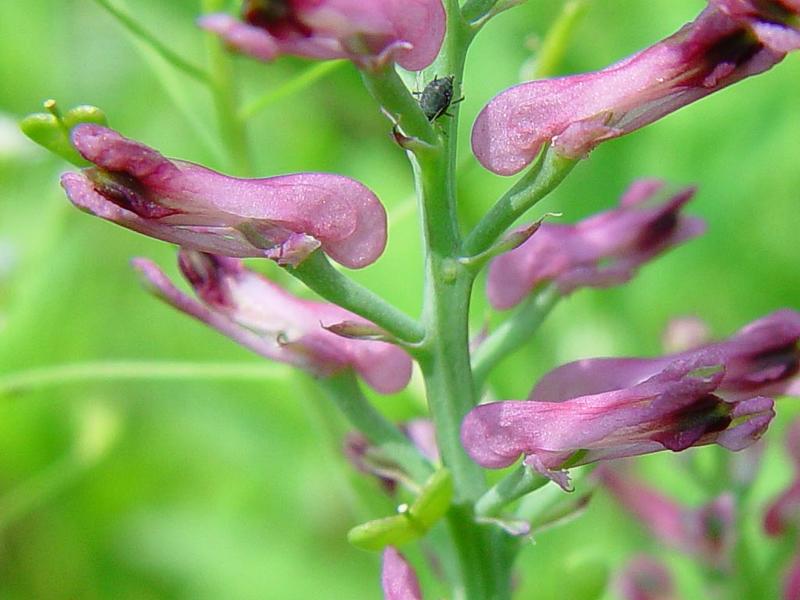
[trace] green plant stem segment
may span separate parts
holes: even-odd
[[[385,456],[398,464],[418,483],[424,483],[433,472],[431,464],[424,458],[403,433],[372,406],[363,393],[352,371],[348,370],[333,376],[319,379],[319,384],[329,395],[340,411],[355,428],[366,436],[371,443],[375,444]]]
[[[568,0],[564,5],[560,14],[550,28],[542,43],[541,47],[536,58],[536,63],[534,73],[535,78],[551,77],[556,75],[577,26],[589,8],[587,0]]]
[[[484,252],[521,216],[535,204],[546,196],[559,185],[579,160],[566,158],[560,155],[551,148],[547,148],[525,174],[498,201],[484,218],[478,223],[465,242],[465,250],[470,257]]]
[[[295,77],[275,88],[268,90],[245,105],[240,111],[239,117],[242,121],[246,121],[276,102],[295,94],[312,85],[330,73],[346,64],[346,60],[331,60],[320,62],[310,67]]]
[[[349,310],[371,321],[401,341],[412,344],[422,341],[425,332],[421,324],[396,308],[371,291],[350,279],[334,268],[322,252],[316,251],[299,265],[287,270],[294,276],[305,283],[308,287],[325,299]]]
[[[140,24],[126,12],[116,6],[109,0],[95,0],[95,2],[109,13],[135,38],[144,43],[180,71],[202,83],[206,84],[210,83],[208,75],[200,68],[188,62],[166,46],[159,40],[145,27]]]
[[[235,76],[231,59],[219,37],[209,32],[206,37],[212,95],[217,114],[221,136],[231,156],[232,167],[238,175],[252,175],[255,171],[244,121],[240,119]],[[202,5],[203,11],[207,13],[217,12],[223,9],[225,3],[220,0],[203,0]]]
[[[362,71],[362,78],[366,87],[370,93],[379,103],[386,114],[401,129],[403,134],[421,141],[429,145],[437,144],[437,135],[418,103],[396,71],[393,65],[377,71]]]
[[[504,322],[483,341],[474,352],[472,362],[473,375],[476,387],[481,389],[492,370],[507,356],[524,345],[536,331],[547,316],[562,297],[555,285],[550,285],[530,296],[517,310],[515,314]]]
[[[479,499],[475,506],[475,511],[478,516],[485,517],[493,517],[498,516],[504,507],[514,501],[530,493],[539,489],[548,483],[550,479],[535,473],[529,468],[524,465],[519,465]]]
[[[13,372],[0,376],[0,397],[32,392],[50,387],[59,387],[70,384],[103,383],[114,381],[143,380],[226,380],[242,381],[248,380],[280,379],[288,376],[289,370],[286,366],[277,364],[249,363],[230,363],[146,361],[100,361],[57,365]]]

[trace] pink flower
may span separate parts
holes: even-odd
[[[383,553],[382,576],[382,587],[385,600],[423,600],[417,577],[413,569],[402,555],[393,546],[387,546]]]
[[[729,401],[756,395],[800,395],[798,372],[800,368],[800,312],[789,309],[782,309],[749,324],[727,339],[697,349],[656,358],[597,358],[581,360],[566,364],[546,374],[531,392],[530,400],[558,402],[579,396],[630,387],[651,378],[676,361],[695,361],[710,354],[717,355],[725,367],[717,392]]]
[[[364,66],[395,60],[404,68],[414,71],[423,69],[431,64],[437,55],[444,37],[446,16],[440,0],[245,0],[242,11],[242,22],[226,14],[212,14],[199,19],[200,26],[221,35],[228,44],[237,50],[268,62],[283,53],[321,59],[351,58]]]
[[[532,162],[544,145],[550,143],[564,156],[577,158],[586,154],[601,141],[623,135],[653,122],[677,109],[751,75],[763,72],[782,60],[788,51],[800,48],[800,8],[796,0],[710,0],[709,5],[697,18],[670,37],[618,63],[596,72],[524,83],[500,92],[480,113],[475,123],[472,136],[473,152],[487,169],[502,175],[514,174]]]
[[[686,359],[673,360],[655,374],[631,385],[610,386],[600,379],[594,387],[587,381],[581,394],[550,394],[543,398],[538,385],[527,401],[494,402],[476,407],[463,420],[461,432],[462,444],[473,460],[485,468],[503,468],[512,464],[523,454],[525,465],[550,478],[566,489],[570,486],[565,467],[665,450],[680,451],[695,446],[716,443],[731,450],[740,450],[752,444],[763,434],[774,415],[772,399],[759,396],[728,403],[715,394],[725,375],[726,357],[709,350]]]
[[[386,244],[386,212],[375,195],[360,183],[343,176],[319,173],[302,173],[262,179],[240,179],[226,176],[195,164],[165,158],[156,151],[100,125],[84,124],[72,129],[72,142],[84,158],[97,165],[79,172],[62,175],[62,184],[72,202],[83,210],[143,234],[196,250],[234,257],[268,257],[282,264],[297,265],[318,247],[345,266],[358,269],[377,260]]]
[[[196,300],[180,292],[154,263],[144,259],[135,259],[134,264],[157,295],[173,306],[207,324],[244,346],[268,358],[298,366],[318,376],[327,376],[348,368],[354,369],[371,387],[382,393],[393,393],[405,387],[411,376],[411,358],[401,349],[388,343],[344,338],[324,328],[345,321],[367,324],[365,320],[335,305],[297,298],[260,275],[244,268],[239,260],[191,251],[182,250],[179,256],[179,267],[201,301]]]
[[[694,188],[687,188],[657,205],[651,201],[663,187],[663,183],[655,180],[641,180],[632,184],[621,198],[619,207],[590,217],[574,225],[566,225],[544,222],[527,241],[515,249],[499,256],[492,261],[488,275],[487,294],[492,306],[498,309],[511,308],[520,302],[536,287],[546,282],[554,282],[564,295],[581,287],[607,287],[624,283],[630,280],[641,266],[663,252],[704,232],[706,225],[699,219],[680,215],[680,210],[694,196]]]
[[[726,492],[699,509],[687,507],[665,496],[659,492],[616,470],[608,467],[601,467],[596,473],[602,483],[622,506],[647,527],[657,540],[684,552],[700,557],[707,563],[717,568],[729,567],[730,556],[735,540],[734,497]]]
[[[795,531],[800,524],[800,420],[795,420],[789,428],[786,438],[786,447],[795,467],[795,479],[789,487],[776,499],[772,502],[767,511],[764,520],[764,529],[769,536],[777,536],[782,535],[788,531]],[[800,594],[800,587],[798,587],[798,594]]]

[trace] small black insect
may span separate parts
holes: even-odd
[[[447,111],[450,106],[463,100],[463,97],[457,100],[453,101],[454,76],[451,75],[443,78],[436,77],[426,85],[422,92],[417,92],[416,95],[419,95],[419,104],[427,119],[432,122],[444,115],[452,116]]]

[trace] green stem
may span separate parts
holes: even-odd
[[[524,345],[528,341],[560,299],[561,295],[555,286],[551,285],[530,296],[518,309],[514,315],[505,321],[479,345],[473,355],[472,363],[473,375],[477,389],[481,389],[492,370],[507,356]]]
[[[498,2],[498,0],[467,0],[461,10],[464,19],[468,22],[474,22],[479,20],[490,12]]]
[[[439,142],[433,127],[421,109],[417,101],[407,88],[392,65],[379,71],[362,71],[362,78],[370,94],[378,101],[382,108],[390,117],[393,122],[399,125],[405,135],[419,140],[429,145],[435,145]]]
[[[419,452],[402,432],[379,412],[375,408],[364,395],[352,371],[346,371],[337,375],[319,380],[320,386],[325,390],[348,421],[386,456],[399,465],[418,483],[424,483],[433,472],[432,466]]]
[[[91,465],[73,455],[70,455],[50,465],[44,470],[17,486],[0,498],[0,534],[10,525],[37,509],[66,489],[78,479]]]
[[[421,341],[424,336],[424,330],[419,322],[399,310],[368,289],[353,281],[334,268],[322,252],[317,251],[296,267],[287,269],[288,271],[325,299],[349,310],[371,321],[403,342],[414,343]]]
[[[565,158],[548,147],[523,177],[507,192],[502,196],[491,210],[477,225],[465,241],[465,250],[471,256],[484,252],[521,216],[535,204],[546,196],[559,185],[576,164],[577,160]]]
[[[492,545],[491,532],[476,523],[473,516],[473,503],[484,493],[486,486],[483,472],[469,457],[460,442],[460,427],[464,417],[476,404],[476,391],[472,380],[468,344],[469,303],[474,273],[457,259],[462,256],[462,243],[457,216],[455,175],[458,126],[458,105],[450,108],[454,117],[441,119],[437,127],[444,129],[436,145],[409,155],[414,169],[425,251],[425,290],[423,316],[426,336],[418,358],[425,382],[428,402],[435,426],[442,461],[453,475],[456,497],[448,516],[449,529],[459,559],[460,589],[456,596],[469,600],[505,599],[508,586],[498,583],[495,555],[501,550]],[[430,72],[454,77],[454,97],[459,96],[466,53],[472,35],[462,17],[456,0],[448,0],[445,4],[448,15],[447,32],[439,58],[430,68]]]
[[[246,121],[274,103],[300,91],[310,86],[331,72],[345,65],[349,61],[341,60],[331,60],[321,62],[307,69],[296,77],[273,89],[268,90],[244,106],[239,113],[240,121]]]
[[[248,175],[254,173],[254,166],[249,145],[245,124],[239,117],[239,112],[236,81],[231,59],[218,36],[212,33],[206,34],[208,60],[211,77],[212,94],[222,138],[230,154],[233,169],[240,175]],[[204,12],[208,13],[220,10],[223,4],[220,0],[203,0],[202,5]]]
[[[117,7],[108,0],[96,0],[94,1],[110,14],[135,38],[144,43],[175,67],[191,77],[204,84],[210,84],[208,75],[200,68],[188,62],[166,46],[126,12]]]
[[[0,377],[0,397],[10,395],[35,391],[43,388],[92,382],[106,382],[124,380],[205,379],[223,379],[232,380],[255,379],[272,379],[283,377],[289,372],[287,368],[279,365],[220,363],[122,361],[103,361],[57,365],[15,372]]]
[[[547,32],[537,56],[534,77],[538,79],[553,76],[558,70],[573,34],[582,17],[588,10],[587,0],[569,0],[564,5],[560,14]]]
[[[496,517],[506,505],[530,493],[539,489],[551,481],[549,479],[536,473],[526,466],[521,464],[494,486],[479,499],[475,506],[476,514],[483,517]]]

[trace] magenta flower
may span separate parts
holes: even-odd
[[[680,215],[681,208],[694,196],[694,188],[686,188],[659,204],[651,202],[665,184],[655,180],[641,180],[632,184],[621,198],[619,207],[590,217],[574,225],[567,225],[544,222],[527,241],[515,249],[499,256],[492,261],[488,275],[487,294],[492,306],[498,309],[511,308],[520,302],[536,287],[546,282],[554,282],[561,293],[566,294],[580,287],[607,287],[627,282],[635,275],[639,267],[663,252],[704,232],[706,225],[699,219]]]
[[[686,553],[700,557],[708,564],[717,568],[728,567],[735,540],[734,497],[726,492],[699,509],[687,507],[630,477],[608,467],[603,467],[596,472],[599,479],[619,503],[645,526],[658,541]]]
[[[348,339],[324,329],[344,321],[367,324],[365,320],[335,305],[297,298],[260,275],[244,268],[239,260],[191,251],[182,250],[179,256],[179,267],[201,301],[196,300],[180,292],[154,263],[145,259],[135,259],[134,264],[157,295],[173,306],[207,324],[244,346],[268,358],[298,366],[318,376],[327,376],[348,368],[354,369],[371,387],[382,393],[397,392],[406,386],[411,376],[411,358],[400,348],[384,342]]]
[[[800,370],[800,312],[785,308],[752,322],[727,339],[691,351],[654,358],[597,358],[581,360],[566,364],[546,374],[531,392],[530,400],[557,402],[580,396],[631,387],[651,378],[676,361],[695,361],[709,355],[717,355],[725,367],[717,393],[731,401],[757,394],[770,396],[800,394],[797,375]]]
[[[382,564],[382,587],[385,600],[423,600],[418,580],[413,569],[403,556],[392,546],[387,546],[383,553]]]
[[[652,558],[645,556],[640,556],[631,560],[617,578],[616,585],[620,595],[625,600],[676,600],[677,597],[671,575],[664,565]]]
[[[221,36],[234,49],[262,60],[269,61],[282,54],[289,54],[320,59],[350,58],[363,66],[380,65],[392,59],[408,70],[417,71],[429,66],[437,56],[444,37],[446,16],[440,0],[245,0],[242,11],[242,22],[227,14],[212,14],[199,19],[200,26]]]
[[[461,437],[464,448],[477,463],[486,468],[505,468],[524,455],[524,464],[568,489],[569,480],[564,468],[604,460],[651,453],[662,450],[681,451],[693,446],[715,443],[731,450],[740,450],[750,445],[763,434],[774,415],[772,399],[758,396],[729,403],[714,394],[725,376],[725,361],[722,355],[709,351],[684,359],[673,360],[654,375],[632,385],[612,387],[599,380],[593,390],[588,381],[580,395],[553,394],[543,397],[538,385],[527,401],[505,401],[480,405],[468,413],[462,424]]]
[[[582,157],[601,141],[623,135],[653,122],[677,109],[751,75],[763,72],[782,60],[788,51],[800,48],[800,8],[796,0],[710,0],[709,5],[697,18],[670,37],[620,62],[596,72],[524,83],[500,92],[480,113],[474,125],[472,140],[473,151],[481,163],[489,170],[502,175],[514,174],[533,161],[544,144],[552,143],[559,154],[574,158]]]
[[[764,520],[764,529],[769,536],[779,536],[790,531],[795,531],[800,524],[800,420],[795,420],[788,430],[786,438],[786,447],[795,467],[795,479],[790,486],[773,501],[767,510]]]
[[[319,173],[304,173],[252,180],[232,178],[191,163],[167,159],[156,151],[100,125],[84,124],[72,129],[72,142],[83,157],[97,166],[62,176],[62,184],[72,202],[83,210],[143,234],[196,250],[234,257],[268,257],[282,264],[297,265],[319,247],[338,262],[354,269],[373,263],[383,251],[386,241],[386,212],[375,195],[360,183],[343,176]]]

